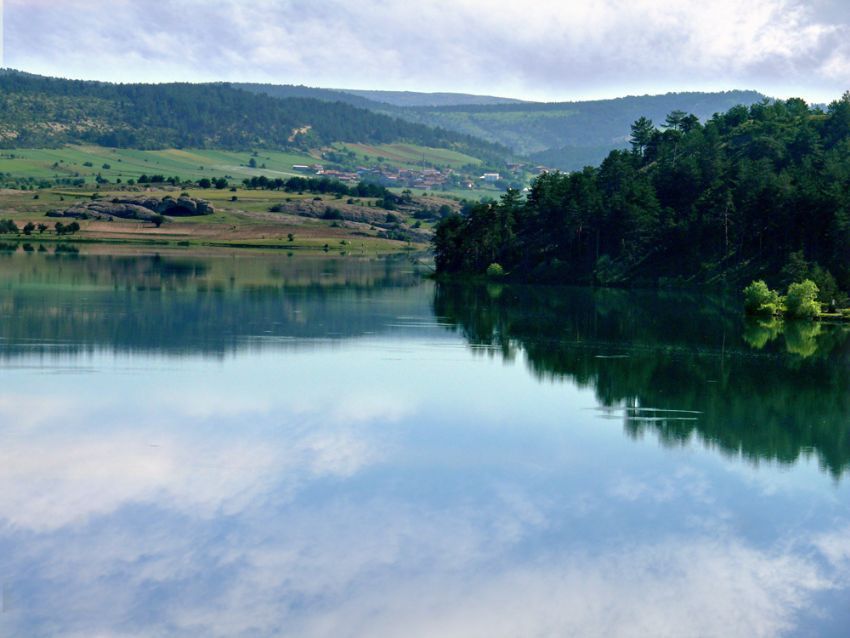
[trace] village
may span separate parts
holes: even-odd
[[[350,168],[336,165],[328,166],[318,164],[293,164],[292,169],[297,172],[329,178],[352,184],[363,181],[377,184],[389,188],[403,188],[427,191],[448,190],[473,190],[480,189],[502,191],[508,188],[524,188],[529,174],[538,175],[550,170],[542,166],[533,167],[519,163],[507,164],[505,173],[488,170],[479,172],[460,171],[447,167],[442,168],[426,167],[415,169],[379,164],[371,166],[357,166]]]

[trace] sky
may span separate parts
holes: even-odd
[[[846,0],[678,0],[507,1],[499,0],[0,0],[5,11],[4,66],[47,75],[126,82],[198,81],[252,81],[340,88],[467,92],[549,101],[598,98],[688,90],[756,89],[774,97],[800,96],[814,102],[829,102],[850,89],[850,2]]]

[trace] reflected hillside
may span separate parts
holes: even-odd
[[[277,255],[129,255],[29,254],[20,252],[0,256],[0,352],[4,355],[72,353],[105,349],[123,352],[154,352],[219,355],[250,344],[256,347],[276,338],[333,339],[383,332],[396,316],[430,315],[427,299],[412,292],[422,280],[408,263],[398,259],[318,258]]]
[[[817,325],[787,326],[783,334],[774,327],[746,325],[734,299],[677,293],[523,287],[438,285],[433,308],[440,319],[461,333],[475,349],[510,359],[522,354],[534,374],[547,379],[566,379],[594,389],[606,418],[622,418],[627,432],[635,438],[652,433],[667,445],[681,445],[696,437],[705,444],[756,462],[763,460],[791,463],[812,453],[837,478],[850,466],[850,342],[846,328]]]

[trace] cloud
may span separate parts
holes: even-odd
[[[128,506],[151,505],[203,518],[238,513],[273,489],[278,497],[292,498],[303,484],[324,477],[346,478],[381,460],[391,443],[392,433],[382,432],[380,440],[362,425],[390,424],[411,410],[399,397],[383,399],[366,391],[361,394],[344,394],[334,399],[320,397],[290,413],[252,399],[219,405],[208,393],[202,395],[188,391],[179,398],[168,393],[149,410],[136,406],[126,412],[118,402],[27,401],[21,396],[0,395],[0,432],[14,433],[0,449],[0,523],[15,529],[42,533],[88,523],[92,518],[108,516]]]
[[[846,544],[836,532],[817,539],[815,545],[786,543],[756,547],[730,534],[657,535],[653,538],[633,538],[630,543],[583,543],[581,547],[558,546],[550,536],[547,549],[533,544],[543,534],[568,530],[548,505],[537,502],[535,515],[510,505],[517,495],[474,507],[426,507],[380,494],[352,500],[342,497],[280,510],[259,502],[241,516],[243,526],[218,528],[170,518],[140,525],[116,520],[81,534],[42,538],[28,544],[15,560],[26,563],[28,578],[40,577],[42,584],[31,604],[51,618],[61,618],[68,635],[149,635],[204,636],[290,635],[305,638],[419,636],[511,638],[519,635],[768,637],[792,633],[820,595],[847,586]],[[819,548],[839,564],[824,564]]]
[[[250,80],[346,87],[476,91],[538,97],[569,97],[688,88],[746,88],[837,96],[849,86],[847,41],[850,37],[850,11],[841,0],[812,3],[799,0],[766,0],[668,3],[660,0],[615,0],[565,3],[558,0],[542,0],[531,5],[495,0],[436,0],[414,3],[398,0],[326,0],[320,3],[299,0],[240,2],[233,0],[134,0],[67,0],[61,3],[27,0],[7,0],[7,63],[38,72],[116,80]]]

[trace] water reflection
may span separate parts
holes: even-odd
[[[826,328],[815,339],[818,351],[806,357],[789,353],[779,337],[754,350],[732,303],[720,298],[482,287],[435,288],[413,276],[406,262],[293,263],[286,258],[73,257],[44,268],[39,255],[16,254],[0,271],[4,353],[0,406],[0,635],[23,636],[562,636],[725,636],[846,635],[850,553],[846,469],[846,379],[831,368],[847,362],[846,339]],[[676,309],[701,299],[699,315],[684,322]],[[169,314],[200,322],[198,339]],[[155,334],[159,324],[185,338]]]
[[[479,351],[497,352],[510,361],[521,349],[532,371],[542,378],[568,379],[582,387],[592,387],[601,406],[616,408],[631,436],[638,437],[651,432],[667,445],[686,445],[695,435],[707,444],[754,461],[775,460],[791,464],[807,454],[816,454],[822,466],[837,477],[850,467],[850,332],[840,326],[825,330],[820,324],[789,322],[784,327],[786,356],[775,342],[783,329],[773,324],[744,322],[735,299],[690,296],[679,293],[642,293],[605,290],[467,286],[440,285],[435,294],[434,313],[459,332]]]
[[[244,347],[247,341],[285,337],[299,340],[302,347],[309,345],[309,339],[333,339],[360,336],[382,330],[390,317],[400,314],[420,315],[428,302],[412,289],[422,282],[406,259],[329,259],[279,256],[223,255],[191,256],[177,254],[155,255],[22,255],[18,252],[0,263],[0,356],[61,352],[72,354],[103,348],[118,352],[161,352],[219,355]]]

